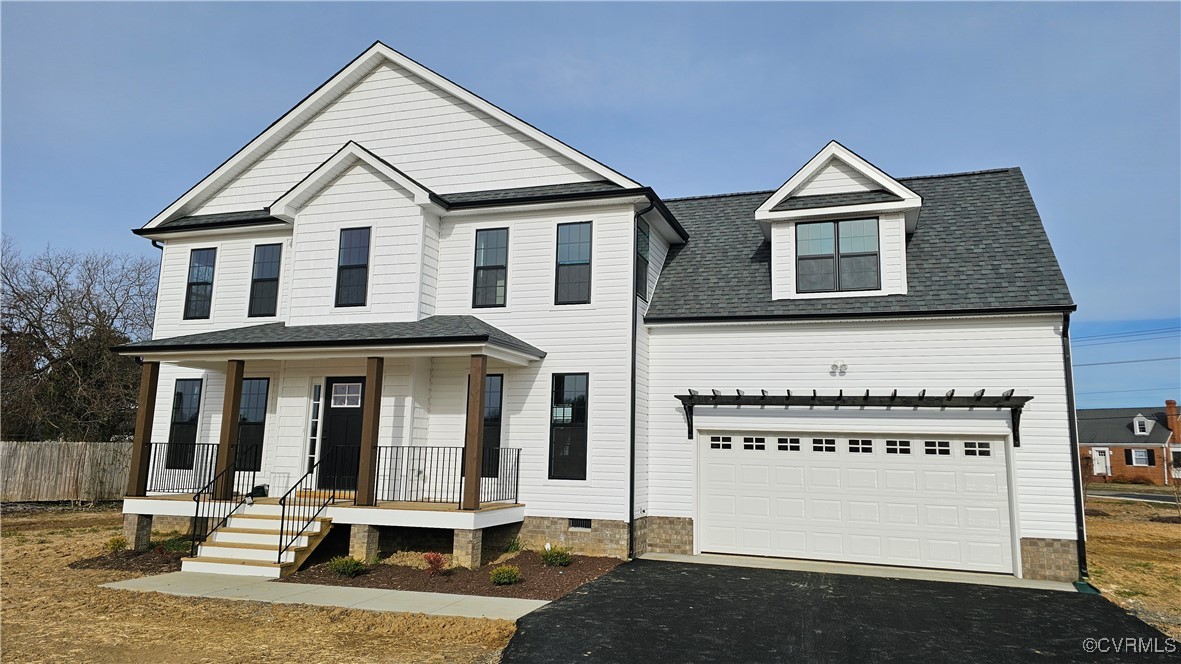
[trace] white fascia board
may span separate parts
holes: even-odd
[[[195,227],[191,230],[151,233],[145,232],[140,236],[163,242],[167,241],[193,239],[210,240],[225,237],[231,237],[243,235],[291,235],[293,227],[291,223],[281,222],[262,223],[228,227],[214,228],[207,228]]]
[[[536,214],[559,210],[569,212],[584,209],[590,211],[602,211],[604,207],[617,207],[628,204],[635,206],[648,201],[644,195],[621,192],[620,197],[544,202],[516,205],[509,203],[502,205],[483,207],[452,209],[442,211],[440,215],[443,220],[500,215],[506,215],[516,218],[526,214]]]
[[[761,215],[769,214],[773,208],[791,195],[834,159],[841,160],[889,192],[901,198],[906,202],[918,202],[921,206],[921,197],[870,163],[833,139],[813,157],[756,210],[756,219],[762,219]]]
[[[310,360],[380,356],[388,358],[443,357],[468,357],[474,354],[483,354],[489,357],[516,366],[526,366],[543,358],[532,354],[505,348],[492,344],[432,344],[391,346],[375,344],[371,346],[329,347],[301,347],[222,349],[201,350],[195,349],[152,351],[138,351],[134,349],[122,349],[116,352],[121,355],[140,357],[144,360],[175,363],[182,365],[193,363],[202,365],[232,360]]]
[[[316,195],[341,175],[358,163],[365,163],[385,177],[404,189],[410,192],[413,202],[421,206],[433,206],[432,193],[407,175],[354,141],[349,141],[343,147],[270,205],[271,215],[288,222],[292,222],[296,214]]]
[[[229,182],[270,149],[274,147],[294,130],[327,106],[385,60],[405,69],[576,163],[625,188],[637,187],[641,185],[529,124],[380,42],[376,42],[356,58],[180,197],[150,220],[143,228],[152,228],[168,220],[185,215]]]

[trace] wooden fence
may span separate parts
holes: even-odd
[[[117,500],[123,498],[129,473],[132,442],[24,442],[0,441],[0,500],[15,502],[44,501],[84,501]]]

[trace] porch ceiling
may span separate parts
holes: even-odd
[[[512,364],[523,365],[545,358],[545,352],[473,316],[463,315],[430,316],[420,321],[289,326],[284,323],[274,323],[138,342],[113,347],[114,352],[161,361],[218,361],[224,359],[300,359],[381,356],[457,356],[481,354]]]

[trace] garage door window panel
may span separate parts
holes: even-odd
[[[964,444],[964,455],[970,457],[987,457],[991,456],[991,443],[987,442],[980,442],[966,441]]]
[[[731,449],[732,445],[732,438],[729,436],[711,436],[710,441],[710,445],[711,449]]]
[[[820,452],[831,453],[836,452],[836,439],[828,439],[814,438],[812,448],[814,452]]]
[[[849,453],[872,453],[872,441],[868,439],[849,439]]]
[[[907,455],[911,454],[911,442],[907,440],[886,440],[886,454],[892,454]]]
[[[777,442],[779,451],[800,451],[800,438],[779,438]]]
[[[950,456],[950,441],[925,441],[925,451],[926,455],[945,456]]]
[[[748,450],[765,450],[765,437],[744,437],[743,442],[743,449]]]

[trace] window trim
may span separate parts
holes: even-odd
[[[1134,448],[1129,451],[1131,451],[1132,465],[1134,467],[1150,467],[1149,460],[1149,451],[1146,447],[1142,449]],[[1143,455],[1143,463],[1138,463],[1137,460],[1138,453]]]
[[[216,277],[216,268],[218,247],[191,248],[186,279],[186,286],[185,299],[182,311],[183,320],[209,320],[212,314],[214,285]],[[193,282],[192,277],[194,254],[206,251],[214,252],[211,267],[212,273],[208,282]],[[192,298],[192,286],[201,285],[208,283],[210,295],[207,308],[204,315],[198,316],[189,316],[189,309]]]
[[[594,257],[594,225],[593,220],[557,223],[555,227],[554,244],[554,306],[588,305],[593,302],[594,279],[594,271],[593,267]],[[584,225],[590,226],[591,230],[587,263],[588,277],[587,295],[585,301],[559,301],[559,284],[562,263],[559,258],[560,250],[560,229],[565,226]]]
[[[839,293],[873,292],[882,290],[881,239],[881,221],[880,216],[800,222],[794,224],[794,234],[795,272],[793,283],[796,294]],[[841,287],[841,276],[840,223],[850,221],[868,221],[873,220],[876,225],[876,239],[877,247],[874,254],[876,261],[876,284],[869,288],[852,288],[846,289]],[[821,255],[803,257],[800,255],[799,228],[804,225],[829,224],[833,225],[833,251],[831,255],[834,266],[834,289],[801,289],[800,272],[801,259],[821,257]],[[870,252],[852,252],[844,256],[852,257],[869,256]]]
[[[326,390],[326,402],[328,408],[341,409],[362,408],[364,401],[364,384],[361,382],[352,382],[344,381],[333,383],[330,390]],[[337,394],[335,392],[337,387],[348,387],[357,385],[358,389],[356,396],[359,401],[355,404],[349,404],[348,399],[354,395],[347,391],[347,390],[340,395],[344,398],[344,402],[339,404],[336,403]]]
[[[555,372],[550,374],[550,383],[549,398],[547,402],[548,435],[547,458],[547,480],[563,482],[578,481],[588,481],[591,462],[590,449],[591,412],[590,405],[591,384],[589,372]],[[575,376],[585,376],[586,382],[586,414],[584,450],[585,463],[582,477],[561,477],[554,474],[554,425],[553,421],[554,395],[554,389],[558,377]]]
[[[479,228],[475,229],[473,252],[472,293],[471,305],[473,309],[506,308],[508,300],[508,268],[510,248],[510,229],[506,226],[499,227]],[[495,266],[487,265],[482,267],[478,263],[479,242],[480,232],[505,231],[505,260],[503,265]],[[504,300],[497,304],[477,304],[476,298],[479,281],[480,270],[493,270],[495,269],[504,269]]]
[[[1133,431],[1136,436],[1147,436],[1149,433],[1149,424],[1147,418],[1139,416],[1133,419]],[[1142,426],[1144,430],[1140,430]]]
[[[278,315],[280,294],[279,289],[279,283],[282,271],[283,242],[254,245],[251,268],[251,277],[248,295],[247,312],[247,317],[253,318],[274,317]],[[255,276],[255,270],[258,260],[257,252],[261,248],[268,248],[277,246],[279,253],[278,266],[275,278],[259,278]],[[275,286],[275,305],[272,313],[254,313],[255,291],[256,284],[273,282]]]
[[[341,228],[338,235],[337,252],[337,266],[334,299],[334,308],[346,308],[365,307],[369,304],[368,288],[370,273],[370,266],[372,262],[373,238],[373,227],[368,225],[363,227],[353,227]],[[340,254],[342,248],[344,232],[368,230],[368,237],[366,249],[366,261],[363,265],[342,265]],[[342,269],[356,269],[363,268],[365,275],[365,287],[364,296],[360,303],[342,304],[340,296]]]

